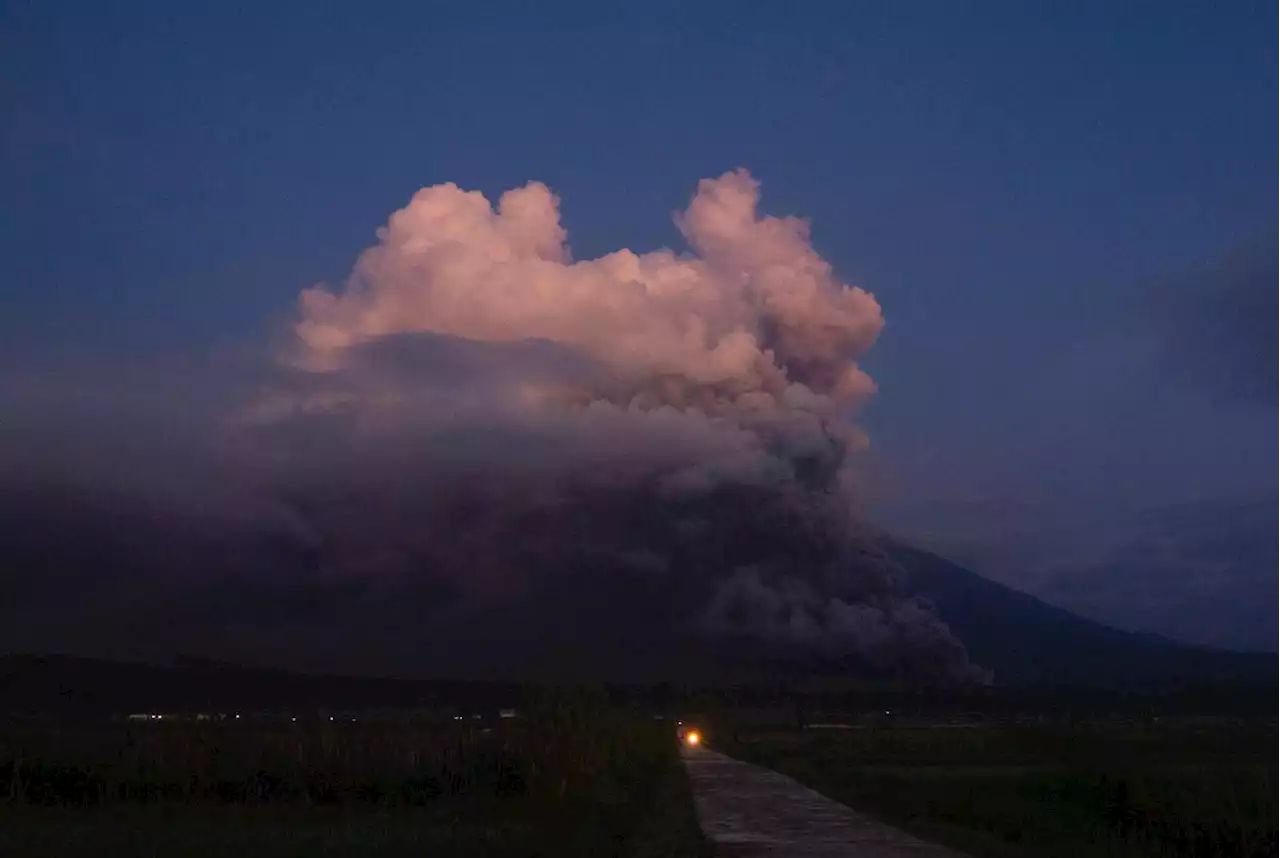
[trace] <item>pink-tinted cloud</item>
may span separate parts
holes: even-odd
[[[840,283],[811,246],[805,221],[758,214],[759,185],[745,170],[702,181],[689,207],[676,220],[697,256],[680,256],[666,249],[642,254],[623,249],[593,260],[572,261],[559,218],[559,201],[546,186],[534,182],[502,195],[495,210],[483,196],[448,184],[423,189],[379,231],[379,243],[363,253],[342,292],[317,287],[302,293],[297,331],[307,364],[321,369],[340,366],[346,348],[390,335],[427,332],[490,341],[545,339],[579,349],[637,387],[668,404],[681,405],[689,387],[712,392],[721,403],[745,398],[757,408],[787,396],[813,411],[855,404],[875,388],[854,362],[874,341],[883,324],[879,306],[868,292]],[[651,381],[669,377],[682,381],[667,392]]]

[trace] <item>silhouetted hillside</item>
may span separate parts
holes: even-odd
[[[156,665],[64,656],[23,654],[0,657],[0,711],[57,713],[89,716],[135,712],[214,712],[340,709],[423,709],[459,707],[485,712],[512,705],[520,698],[520,686],[507,683],[408,680],[366,677],[319,676],[231,665],[198,658],[177,659],[172,665]]]
[[[1276,683],[1278,659],[1274,654],[1226,652],[1184,645],[1156,636],[1122,631],[1091,621],[995,582],[930,553],[896,543],[890,548],[894,559],[906,569],[910,589],[932,602],[943,620],[964,641],[974,662],[994,670],[998,683],[1073,684],[1118,687],[1151,687],[1213,682]]]
[[[994,582],[928,552],[893,543],[887,545],[893,559],[905,569],[908,589],[933,603],[942,619],[966,645],[973,662],[994,671],[996,685],[1027,689],[1114,689],[1137,693],[1183,689],[1215,697],[1214,687],[1275,687],[1277,660],[1275,655],[1230,653],[1182,645],[1156,636],[1124,632],[1081,617]],[[180,658],[165,666],[53,655],[11,655],[0,658],[0,711],[53,712],[87,715],[141,711],[186,711],[450,708],[490,710],[520,702],[527,688],[516,682],[481,682],[312,675],[235,665],[202,658]],[[664,678],[691,687],[765,686],[784,678],[788,687],[805,676],[842,678],[856,684],[891,682],[909,688],[924,671],[909,671],[900,677],[855,660],[801,661],[798,652],[748,640],[725,639],[714,642],[675,632],[614,641],[601,613],[593,623],[589,614],[564,641],[544,641],[548,659],[590,659],[597,680],[635,681],[642,676]],[[663,600],[662,587],[621,586],[622,578],[583,574],[570,580],[604,601],[625,597],[651,617],[660,615]],[[948,696],[959,691],[942,685],[935,691]],[[617,668],[611,675],[598,674],[610,662]],[[536,675],[512,674],[523,681],[535,681]],[[646,591],[652,604],[636,599]]]

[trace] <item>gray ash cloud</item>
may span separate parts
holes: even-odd
[[[537,183],[504,195],[498,205],[449,185],[423,190],[390,220],[342,290],[307,289],[287,355],[241,372],[144,385],[114,378],[115,392],[59,404],[39,385],[7,396],[27,422],[0,438],[2,513],[26,535],[0,544],[26,566],[8,565],[8,587],[25,587],[11,608],[30,647],[58,640],[110,642],[119,649],[206,651],[302,666],[404,672],[515,672],[561,667],[608,675],[661,673],[699,653],[718,663],[759,654],[934,681],[981,681],[986,677],[927,606],[901,592],[896,571],[853,515],[848,461],[867,441],[849,419],[875,387],[855,363],[881,330],[881,310],[869,293],[840,283],[809,243],[807,223],[757,215],[758,184],[741,170],[704,183],[677,222],[695,254],[617,252],[597,260],[572,261],[551,192]]]

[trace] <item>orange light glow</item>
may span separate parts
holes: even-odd
[[[685,736],[685,741],[688,746],[698,746],[701,741],[701,737],[698,731],[688,731]]]

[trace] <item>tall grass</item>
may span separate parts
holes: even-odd
[[[1148,724],[1091,723],[1035,727],[977,726],[963,728],[891,727],[834,731],[737,731],[720,730],[723,751],[781,770],[839,800],[923,835],[989,858],[1121,856],[1136,858],[1258,858],[1277,854],[1277,791],[1275,724]]]
[[[682,855],[702,848],[679,804],[670,804],[681,778],[670,728],[601,706],[548,699],[519,720],[418,723],[359,721],[251,722],[247,720],[76,724],[8,723],[0,731],[0,846],[2,854],[101,854],[102,837],[115,838],[134,854],[153,854],[146,845],[189,834],[186,855],[198,839],[211,849],[199,854],[295,854],[305,842],[309,854],[397,854],[429,844],[437,855],[627,855],[643,849],[642,834],[661,831],[671,816]],[[66,834],[54,851],[46,851],[55,828]],[[131,819],[124,831],[116,821]]]

